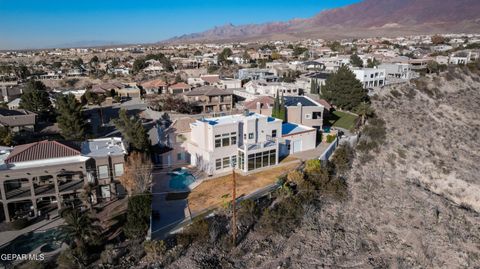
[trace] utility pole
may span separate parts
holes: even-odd
[[[235,247],[236,243],[237,230],[236,217],[236,183],[235,166],[233,166],[232,173],[233,185],[232,196],[232,207],[233,211],[232,216],[232,236],[233,244]]]

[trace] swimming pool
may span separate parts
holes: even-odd
[[[47,249],[51,251],[44,251],[49,252],[53,251],[55,247],[62,245],[60,244],[52,244],[60,239],[62,237],[57,229],[50,229],[43,232],[31,232],[22,235],[16,238],[0,249],[0,254],[6,254],[10,253],[21,254],[27,254],[31,252],[41,246],[45,244],[50,244],[51,249]]]
[[[178,168],[173,170],[173,171],[169,173],[170,177],[169,185],[170,189],[177,190],[187,190],[189,189],[189,185],[193,183],[195,181],[195,177],[187,170],[189,169],[182,168]]]

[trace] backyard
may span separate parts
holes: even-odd
[[[354,127],[358,116],[345,112],[339,111],[335,111],[330,114],[330,115],[328,119],[329,124],[334,127],[338,127],[343,128],[348,130],[352,130]]]
[[[194,214],[212,206],[220,206],[224,203],[226,204],[231,201],[232,185],[232,174],[203,182],[188,195],[188,200],[190,211]],[[236,174],[236,193],[237,197],[243,196],[253,192],[258,189],[268,186],[276,182],[278,177],[296,168],[300,165],[300,161],[292,161],[276,167],[256,173],[243,176]]]

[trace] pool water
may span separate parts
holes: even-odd
[[[169,186],[171,189],[178,190],[184,190],[189,189],[189,185],[193,183],[195,181],[195,177],[186,169],[182,168],[178,169],[176,169],[169,173],[170,177]]]
[[[323,132],[326,133],[330,133],[331,129],[331,126],[324,126],[323,128]]]
[[[61,238],[57,229],[51,229],[44,232],[31,232],[20,236],[16,238],[0,249],[0,254],[6,254],[10,253],[21,254],[27,254],[41,246],[45,244],[51,244]]]

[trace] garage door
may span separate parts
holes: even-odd
[[[302,140],[296,140],[294,141],[293,142],[293,148],[292,153],[294,153],[302,151]]]

